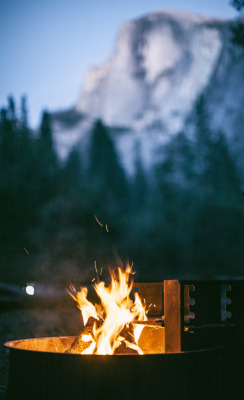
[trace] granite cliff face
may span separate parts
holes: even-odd
[[[120,28],[115,48],[111,57],[104,65],[90,69],[81,96],[72,115],[76,116],[68,120],[58,114],[53,118],[56,145],[61,157],[65,158],[73,146],[80,146],[81,151],[85,150],[93,121],[98,118],[111,128],[114,139],[122,161],[129,173],[133,171],[136,148],[140,148],[141,156],[146,167],[150,167],[155,161],[155,150],[161,145],[170,141],[172,137],[181,130],[190,136],[194,128],[192,117],[196,101],[202,93],[207,105],[210,125],[214,130],[223,132],[226,136],[230,149],[236,160],[240,170],[244,172],[244,163],[241,154],[244,149],[244,60],[243,51],[232,43],[231,38],[230,21],[221,20],[177,12],[157,12],[133,21],[127,22]]]
[[[92,69],[88,75],[77,109],[96,118],[101,118],[107,125],[128,127],[138,130],[150,128],[157,123],[162,125],[167,133],[171,134],[181,129],[185,118],[190,111],[193,103],[197,97],[207,85],[218,62],[223,46],[223,39],[217,23],[208,19],[185,14],[167,13],[156,13],[136,21],[125,23],[120,30],[115,50],[110,60],[103,66]]]

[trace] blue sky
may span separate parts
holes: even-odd
[[[119,26],[125,21],[137,18],[152,11],[168,9],[179,10],[229,19],[235,18],[237,14],[228,0],[67,0],[0,0],[0,101],[0,107],[5,105],[9,95],[13,95],[18,103],[22,94],[27,94],[29,110],[29,122],[33,127],[38,126],[42,109],[47,109],[51,111],[68,108],[75,104],[81,92],[85,76],[90,67],[103,63],[110,55],[114,46]]]

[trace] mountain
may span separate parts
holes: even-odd
[[[166,12],[162,11],[150,14],[136,20],[124,23],[119,31],[114,51],[110,58],[104,65],[92,68],[88,73],[80,99],[73,110],[53,114],[53,124],[56,146],[61,158],[66,158],[72,148],[77,145],[85,153],[89,140],[89,133],[95,119],[100,119],[109,127],[122,161],[128,172],[133,173],[136,152],[140,149],[142,159],[145,167],[149,168],[157,159],[155,150],[167,143],[179,132],[183,131],[190,137],[194,129],[194,112],[197,99],[202,94],[206,101],[210,128],[225,134],[230,151],[236,161],[241,177],[244,177],[244,161],[242,155],[244,148],[243,128],[244,124],[244,52],[232,42],[231,21],[179,12]]]

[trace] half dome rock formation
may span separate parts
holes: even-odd
[[[53,123],[56,147],[61,157],[65,159],[74,145],[84,151],[89,140],[89,133],[95,120],[100,119],[108,126],[122,162],[129,173],[133,172],[136,155],[136,149],[140,148],[140,155],[146,168],[156,162],[155,150],[169,141],[178,133],[183,131],[189,138],[195,130],[194,119],[196,103],[200,96],[204,96],[208,118],[209,127],[217,132],[222,132],[226,137],[230,151],[236,160],[239,169],[244,177],[244,159],[241,155],[244,145],[243,127],[244,123],[244,59],[243,50],[233,43],[231,26],[234,22],[209,17],[173,11],[163,11],[150,14],[135,20],[124,23],[120,29],[114,50],[110,58],[105,64],[91,69],[86,78],[83,90],[75,108],[68,113],[57,113],[53,115]]]

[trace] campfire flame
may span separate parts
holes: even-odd
[[[84,325],[92,321],[92,326],[88,334],[85,330],[79,339],[87,344],[86,348],[79,353],[82,354],[99,354],[101,355],[112,354],[122,346],[124,346],[140,354],[144,354],[138,345],[139,338],[144,324],[136,325],[136,321],[147,321],[146,312],[139,297],[138,293],[134,293],[134,301],[130,296],[133,285],[132,272],[130,265],[127,265],[124,270],[120,267],[116,270],[110,270],[111,283],[108,287],[103,281],[94,284],[94,288],[100,300],[101,304],[94,306],[87,298],[88,291],[86,287],[82,287],[79,292],[70,293],[75,300],[82,314]]]

